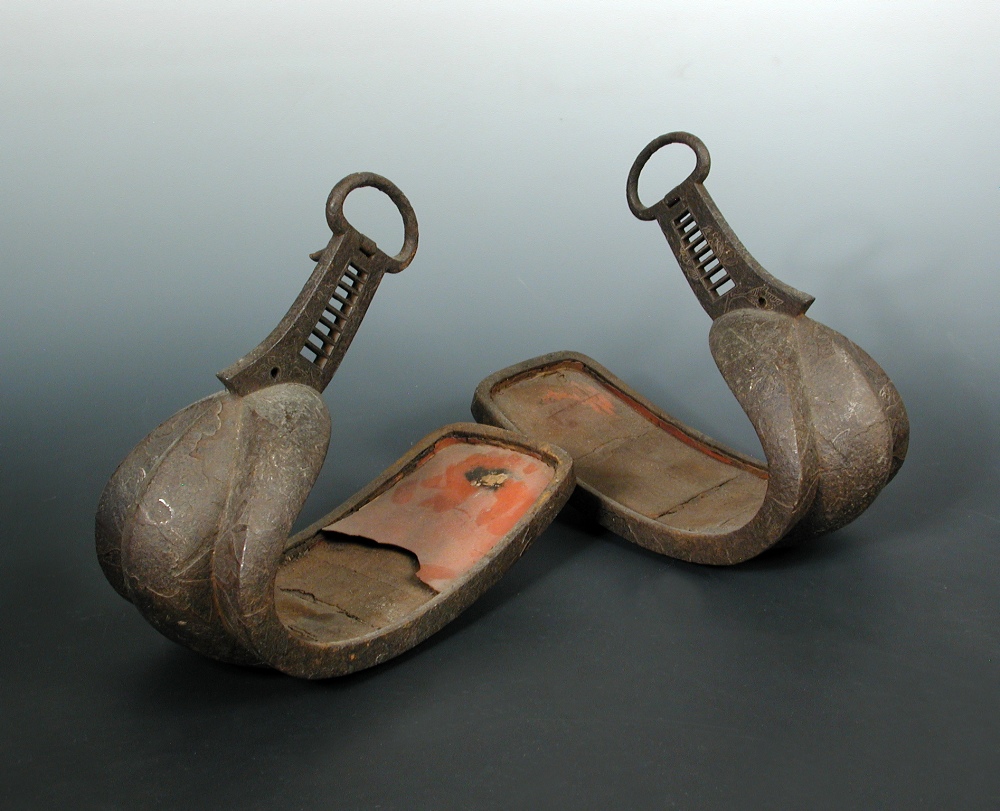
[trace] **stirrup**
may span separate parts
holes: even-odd
[[[101,496],[96,523],[97,553],[107,579],[162,634],[205,655],[231,663],[269,666],[298,677],[316,678],[345,674],[379,663],[409,649],[445,625],[497,580],[556,515],[573,488],[572,462],[565,453],[505,431],[469,423],[450,425],[430,435],[352,499],[291,539],[289,533],[321,469],[330,438],[330,417],[321,396],[348,348],[384,274],[402,271],[414,257],[419,236],[413,208],[395,185],[376,174],[353,174],[333,187],[326,209],[333,236],[325,250],[312,255],[317,267],[283,320],[256,349],[217,375],[227,388],[176,413],[137,445],[116,470]],[[401,254],[391,258],[345,220],[342,205],[348,193],[364,185],[387,193],[402,214],[405,236]]]
[[[706,146],[691,133],[675,132],[656,138],[639,154],[627,178],[627,202],[636,218],[658,222],[697,299],[713,319],[709,340],[716,364],[757,431],[768,464],[747,457],[678,422],[587,356],[566,352],[550,354],[496,372],[478,386],[472,407],[475,418],[566,449],[574,458],[579,485],[574,502],[615,533],[653,551],[698,563],[729,564],[745,561],[781,541],[816,536],[840,528],[862,513],[897,472],[906,454],[909,426],[902,399],[884,371],[859,347],[839,333],[803,315],[814,299],[774,278],[755,261],[728,226],[703,185],[711,164]],[[692,147],[698,160],[691,176],[648,208],[638,198],[638,178],[645,164],[658,149],[674,142]]]

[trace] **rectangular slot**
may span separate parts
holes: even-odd
[[[332,321],[327,318],[325,314],[319,317],[317,326],[321,325],[327,328],[326,333],[340,332],[341,328],[339,323],[340,319],[336,317]]]
[[[729,278],[725,268],[719,265],[710,273],[703,277],[703,280],[710,289],[714,289],[715,285]]]
[[[710,247],[709,250],[702,253],[697,257],[696,264],[703,273],[705,268],[713,260],[718,261]]]
[[[735,283],[727,275],[723,281],[718,284],[713,290],[716,296],[721,297],[723,296],[735,288]]]
[[[300,352],[301,356],[321,369],[326,365],[341,334],[354,302],[361,290],[367,273],[352,263],[348,265],[339,279],[335,288]]]
[[[697,242],[688,247],[688,250],[691,254],[693,259],[697,262],[698,260],[705,252],[710,250],[710,247],[703,237]]]
[[[326,364],[329,354],[329,344],[323,339],[319,344],[314,336],[311,335],[305,342],[299,354],[309,362],[321,368]]]

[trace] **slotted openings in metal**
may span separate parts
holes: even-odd
[[[339,280],[332,295],[302,348],[301,355],[321,369],[328,363],[339,340],[351,311],[359,295],[366,278],[367,272],[350,263]]]
[[[712,297],[718,299],[734,288],[735,284],[707,241],[701,229],[690,210],[686,209],[672,221],[680,240],[682,249],[693,264],[702,284]]]

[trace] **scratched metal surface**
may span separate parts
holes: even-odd
[[[918,0],[905,13],[883,4],[737,4],[407,5],[385,2],[258,7],[178,3],[169,11],[110,2],[6,4],[0,12],[0,188],[0,371],[0,496],[3,500],[0,651],[0,804],[7,807],[536,808],[995,808],[1000,794],[1000,574],[998,295],[1000,168],[995,147],[1000,126],[1000,16],[987,1],[942,6]],[[320,685],[210,662],[161,638],[103,579],[93,549],[93,517],[100,489],[122,456],[158,422],[219,386],[212,375],[258,343],[299,289],[328,233],[321,206],[332,183],[351,171],[376,170],[404,188],[421,222],[421,249],[407,272],[387,279],[325,397],[334,419],[330,456],[299,523],[304,525],[351,495],[433,428],[466,418],[474,386],[486,373],[548,350],[584,351],[684,422],[746,452],[758,452],[753,431],[712,364],[705,317],[654,227],[633,220],[624,200],[625,175],[639,148],[674,128],[697,132],[713,149],[712,195],[747,248],[777,277],[817,297],[810,314],[865,347],[898,385],[912,420],[911,448],[903,470],[861,519],[824,539],[722,571],[656,557],[568,516],[560,519],[492,591],[434,639],[385,666]],[[393,253],[403,240],[392,203],[361,193],[347,214]],[[671,187],[692,168],[682,148],[644,173],[643,200]]]

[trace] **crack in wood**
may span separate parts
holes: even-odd
[[[301,599],[313,602],[317,604],[331,608],[337,612],[358,623],[374,629],[377,627],[368,622],[338,605],[318,598],[314,593],[302,589],[281,587],[280,590],[284,593],[296,596]]]
[[[740,476],[733,476],[733,477],[704,490],[677,504],[655,517],[658,520],[668,515],[672,515],[676,513],[686,505],[719,490],[727,484],[736,480]]]

